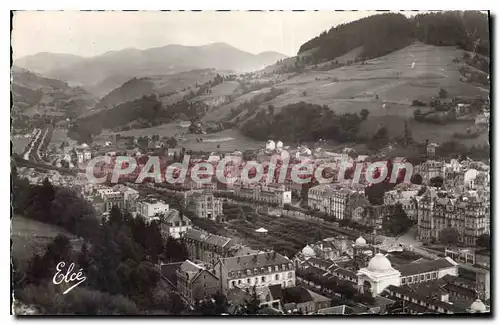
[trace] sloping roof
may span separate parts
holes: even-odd
[[[331,298],[329,298],[314,292],[310,290],[308,290],[313,300],[313,301],[318,302],[322,302],[331,301]]]
[[[261,315],[280,315],[284,313],[274,308],[267,306],[258,311],[258,314]]]
[[[270,292],[273,299],[272,300],[282,299],[283,297],[283,295],[281,285],[277,284],[279,285],[272,285],[268,287],[269,291]]]
[[[402,286],[400,287],[392,285],[389,285],[386,289],[409,297],[414,298],[420,301],[424,301],[431,304],[442,308],[446,311],[450,311],[456,313],[462,313],[466,311],[464,309],[449,303],[444,302],[437,299],[434,299],[430,297],[424,296],[418,293],[413,291],[410,287],[406,286]],[[433,312],[429,309],[426,309],[426,312]]]
[[[179,262],[175,263],[163,264],[160,267],[160,271],[162,276],[166,278],[169,282],[175,286],[177,285],[177,277],[176,272],[184,262]]]
[[[166,212],[165,211],[165,215],[164,219],[166,223],[171,224],[182,221],[188,221],[190,222],[191,220],[184,216],[181,217],[181,214],[176,209],[172,209]]]
[[[222,264],[225,266],[228,271],[239,271],[243,270],[282,264],[286,264],[290,263],[290,260],[277,252],[272,251],[270,252],[262,252],[255,254],[240,256],[230,257],[221,259]]]
[[[449,268],[457,265],[458,264],[453,264],[451,259],[447,258],[440,258],[435,260],[415,263],[411,263],[402,265],[395,267],[400,272],[402,276],[406,276],[415,275],[423,273],[435,271],[446,268]]]
[[[307,261],[309,264],[314,265],[318,265],[319,268],[327,270],[330,267],[334,264],[333,262],[325,260],[320,258],[314,257],[310,257]]]
[[[186,238],[201,242],[204,242],[208,244],[217,246],[224,247],[229,243],[232,242],[230,238],[220,236],[203,231],[196,229],[188,229],[184,235],[184,238]]]
[[[298,286],[294,287],[290,287],[283,289],[283,301],[286,303],[302,303],[306,302],[313,301],[313,298],[310,291],[305,288],[301,286]]]
[[[180,271],[185,272],[197,272],[203,269],[203,268],[197,265],[189,260],[185,260],[180,266]]]
[[[318,314],[333,315],[344,315],[346,311],[346,305],[342,305],[338,306],[330,307],[318,310]]]
[[[229,304],[232,305],[245,305],[247,301],[251,299],[251,298],[250,294],[243,290],[239,288],[235,287],[236,288],[232,288],[227,291],[227,299]]]

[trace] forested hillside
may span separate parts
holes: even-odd
[[[402,48],[414,41],[420,41],[428,44],[442,46],[458,46],[469,51],[475,51],[484,55],[489,55],[489,31],[488,16],[479,12],[441,12],[439,13],[419,14],[412,18],[408,18],[401,14],[389,13],[367,17],[353,22],[333,27],[327,32],[326,31],[302,45],[299,50],[299,54],[314,49],[310,55],[314,63],[332,60],[362,45],[363,50],[359,57],[360,61],[381,56]]]

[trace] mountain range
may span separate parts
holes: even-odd
[[[80,86],[99,97],[103,96],[133,77],[140,77],[169,74],[196,69],[213,69],[224,71],[242,73],[261,69],[287,56],[276,52],[264,52],[256,55],[243,51],[224,43],[214,43],[208,45],[196,46],[170,45],[143,50],[135,49],[126,49],[114,51],[91,57],[82,57],[68,54],[40,53],[15,59],[14,65],[49,77],[67,82],[71,85]]]
[[[64,116],[75,117],[95,106],[96,100],[93,96],[84,89],[80,87],[71,87],[65,82],[55,79],[48,78],[24,69],[13,67],[11,72],[12,78],[11,88],[13,103],[13,112],[21,112],[26,115],[31,115],[37,113],[50,114],[48,115],[60,114]]]

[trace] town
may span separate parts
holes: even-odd
[[[83,166],[98,152],[86,145],[75,146],[70,152],[76,153],[68,163],[82,168],[79,173],[67,174],[65,170],[43,170],[36,166],[18,166],[17,173],[34,185],[42,185],[46,178],[55,186],[69,187],[92,205],[98,218],[107,221],[115,208],[129,213],[135,218],[142,218],[146,224],[158,223],[164,240],[175,239],[187,250],[187,260],[170,263],[161,259],[156,263],[163,279],[192,309],[201,301],[218,293],[224,294],[233,314],[241,311],[252,298],[258,299],[259,312],[277,314],[380,314],[397,312],[410,313],[433,312],[444,313],[485,312],[489,310],[490,286],[489,260],[490,198],[489,165],[479,161],[453,159],[445,160],[435,157],[440,147],[433,142],[421,146],[422,162],[414,167],[411,182],[406,183],[401,176],[398,184],[381,183],[386,189],[365,190],[378,185],[369,184],[364,177],[360,183],[296,184],[290,180],[290,172],[282,184],[262,181],[254,184],[240,184],[237,178],[231,184],[221,184],[215,177],[209,182],[197,183],[191,179],[179,184],[135,183],[131,177],[137,177],[137,173],[129,174],[117,184],[93,184],[86,179]],[[348,148],[339,153],[304,147],[284,150],[282,142],[270,140],[255,152],[246,153],[265,165],[273,155],[286,153],[295,160],[322,163],[346,159],[351,162],[366,163],[372,159],[367,156],[355,156]],[[198,153],[198,160],[216,164],[224,155],[218,152]],[[163,158],[164,162],[180,160],[181,153],[167,149]],[[133,156],[142,162],[147,155],[134,152]],[[388,164],[407,161],[402,157],[395,157]],[[241,152],[230,152],[226,154],[243,156]],[[304,236],[304,227],[311,230]]]
[[[118,315],[165,316],[276,315],[377,316],[412,315],[487,317],[493,316],[491,266],[492,239],[490,54],[490,15],[481,11],[363,11],[316,11],[176,12],[17,11],[12,14],[10,230],[12,311],[16,315]],[[31,41],[35,25],[37,42]]]

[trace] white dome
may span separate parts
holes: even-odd
[[[368,270],[374,272],[381,273],[392,270],[392,266],[390,262],[383,254],[379,253],[378,253],[369,261],[368,266]]]
[[[486,312],[487,309],[483,302],[479,299],[477,299],[471,304],[470,308],[470,311],[473,312],[479,312],[481,313]]]
[[[362,246],[366,245],[366,240],[361,236],[357,238],[355,242],[355,245],[358,246]]]
[[[311,257],[316,255],[313,249],[308,245],[307,245],[303,248],[302,253],[303,255],[307,257]]]
[[[272,140],[268,140],[266,144],[266,149],[269,150],[275,150],[276,146],[275,142]]]

